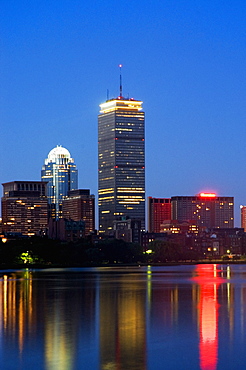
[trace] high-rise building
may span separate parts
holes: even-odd
[[[171,220],[171,199],[169,198],[156,198],[148,197],[148,231],[152,233],[160,233],[161,231],[161,224],[164,222],[162,221]]]
[[[48,206],[46,192],[46,183],[39,181],[14,181],[3,184],[2,211],[2,228],[4,233],[17,233],[30,236],[35,235],[42,235],[46,234],[48,222]]]
[[[121,94],[117,98],[108,100],[104,103],[100,105],[101,109],[98,118],[98,148],[99,194],[98,198],[99,208],[99,232],[104,233],[108,235],[113,233],[113,221],[125,217],[141,220],[141,228],[145,230],[145,145],[144,141],[145,137],[145,115],[142,109],[142,102],[132,98],[126,99]]]
[[[62,203],[63,199],[67,196],[70,190],[74,190],[78,188],[78,172],[75,165],[74,160],[67,149],[61,146],[57,146],[49,152],[48,157],[45,161],[45,163],[42,168],[41,175],[42,181],[47,181],[47,192],[49,208],[49,217],[56,219],[62,218]]]
[[[179,222],[190,221],[195,220],[198,226],[204,226],[208,228],[234,228],[234,197],[220,197],[213,193],[201,193],[196,196],[179,196],[171,197],[171,204],[172,220],[178,220]]]
[[[85,223],[85,235],[90,235],[95,229],[95,196],[90,194],[90,189],[80,189],[76,190],[72,190],[68,192],[68,197],[63,200],[62,210],[63,208],[63,218],[75,221],[79,221],[83,220]]]
[[[246,233],[246,206],[241,205],[240,207],[241,213],[241,228],[243,228]]]

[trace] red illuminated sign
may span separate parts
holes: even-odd
[[[211,197],[209,198],[214,197],[212,198],[216,197],[216,194],[215,193],[200,193],[200,195],[199,193],[200,197]]]

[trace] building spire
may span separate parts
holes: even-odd
[[[122,64],[119,64],[120,72],[120,98],[122,98],[122,77],[121,72]]]

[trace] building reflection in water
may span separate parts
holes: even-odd
[[[106,370],[145,370],[149,368],[187,368],[192,360],[193,364],[192,369],[216,370],[218,366],[226,368],[228,359],[232,362],[244,353],[246,325],[246,268],[242,266],[211,265],[164,267],[143,267],[136,270],[108,269],[95,269],[90,273],[74,272],[63,270],[47,270],[39,272],[27,270],[3,273],[0,279],[0,363],[12,362],[8,368],[35,368],[34,364],[38,364],[37,369],[58,370],[71,370],[82,367],[86,364],[87,368]]]
[[[200,359],[200,366],[201,370],[214,370],[217,368],[218,354],[218,311],[219,307],[218,300],[218,286],[225,281],[220,275],[219,277],[220,271],[217,270],[217,265],[197,265],[195,270],[196,276],[195,280],[198,285],[199,296],[198,307],[198,320],[200,339],[199,345]]]
[[[37,369],[42,368],[49,370],[67,370],[74,369],[79,352],[78,347],[85,349],[94,341],[95,325],[95,282],[85,284],[81,287],[80,279],[76,287],[76,279],[67,279],[67,276],[47,276],[43,279],[28,269],[2,275],[0,279],[0,320],[1,342],[1,357],[7,356],[8,351],[12,348],[12,359],[7,358],[11,363],[16,363],[16,369],[19,360],[21,368],[25,368],[24,364],[37,363]]]
[[[17,341],[19,349],[19,354],[21,355],[26,337],[32,335],[35,325],[35,315],[33,311],[32,275],[28,269],[21,272],[12,273],[9,275],[5,274],[0,281],[1,311],[2,322],[1,324],[5,337],[12,341]]]
[[[120,370],[129,369],[142,370],[146,369],[146,337],[145,318],[146,296],[146,289],[145,280],[141,280],[138,275],[134,274],[124,275],[117,276],[117,281],[113,276],[109,276],[106,280],[101,281],[100,286],[100,299],[99,303],[100,317],[100,359],[101,369],[106,370]]]

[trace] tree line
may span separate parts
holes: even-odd
[[[43,237],[38,237],[34,237],[9,240],[5,243],[0,243],[0,265],[4,266],[28,264],[45,265],[82,266],[90,265],[113,264],[161,263],[170,262],[175,262],[187,260],[198,260],[201,256],[197,253],[193,251],[186,251],[181,245],[166,241],[155,241],[150,243],[148,247],[151,253],[145,253],[139,244],[131,243],[118,239],[105,239],[94,242],[88,239],[81,239],[75,242],[63,242]]]

